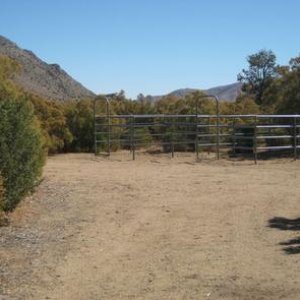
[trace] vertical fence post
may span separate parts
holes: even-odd
[[[236,120],[237,119],[233,118],[233,131],[232,129],[233,133],[232,132],[233,140],[233,153],[235,157],[236,155],[236,128],[235,123],[236,125]]]
[[[106,98],[107,102],[107,118],[108,134],[107,138],[108,148],[108,156],[112,155],[111,154],[111,120],[110,113],[109,100],[107,99]]]
[[[198,100],[199,100],[197,97],[196,102],[196,109],[195,120],[196,128],[195,132],[196,131],[195,144],[196,158],[198,162],[199,159],[199,142],[198,137],[199,139],[198,124]]]
[[[96,124],[96,99],[94,99],[94,105],[93,109],[94,113],[94,152],[96,156],[97,154],[97,139]]]
[[[217,150],[216,148],[217,152],[217,158],[219,161],[220,157],[220,121],[219,104],[219,98],[215,95],[210,96],[213,97],[215,99],[216,103],[217,122],[217,139],[216,144]]]
[[[130,150],[130,154],[132,154],[133,150],[133,142],[132,144],[133,138],[132,139],[133,132],[132,128],[133,124],[133,116],[131,115],[129,119],[129,136]]]
[[[198,122],[198,112],[196,115],[196,137],[195,141],[196,145],[195,144],[196,148],[196,157],[198,161],[199,159],[199,133],[198,129],[199,131]]]
[[[174,158],[174,139],[173,141],[174,137],[173,133],[174,127],[174,120],[175,119],[171,118],[171,127],[170,125],[171,133],[171,148],[172,158]]]
[[[297,118],[296,116],[292,119],[294,119],[294,160],[297,160]]]
[[[255,164],[257,164],[257,116],[255,116],[254,129],[253,147],[254,157]]]
[[[133,120],[132,133],[132,159],[135,160],[135,116],[133,116]]]
[[[217,118],[217,158],[219,161],[220,157],[220,123],[219,110],[216,111],[218,111]],[[217,107],[218,105],[218,100],[217,102]]]

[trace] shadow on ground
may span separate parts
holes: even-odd
[[[290,219],[282,217],[274,217],[268,221],[268,227],[277,229],[282,230],[296,231],[300,231],[300,218],[292,219]],[[300,254],[300,237],[292,239],[291,239],[287,241],[279,243],[280,245],[284,246],[283,251],[287,254]]]

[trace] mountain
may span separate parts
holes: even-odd
[[[232,102],[234,102],[239,95],[240,95],[242,86],[242,83],[237,82],[237,83],[230,84],[216,87],[214,87],[203,91],[207,94],[217,96],[220,100],[224,100]]]
[[[182,97],[186,97],[185,96],[194,92],[198,91],[197,89],[185,88],[186,89],[181,89],[175,90],[169,93],[168,95],[182,98]]]
[[[221,101],[225,101],[234,102],[239,95],[240,95],[241,91],[242,84],[238,82],[236,83],[215,87],[208,89],[204,90],[198,89],[184,88],[186,89],[179,89],[171,92],[166,95],[163,95],[165,96],[169,95],[174,96],[180,98],[197,91],[200,91],[208,95],[213,95],[218,97]],[[164,96],[155,96],[151,96],[152,100],[156,101],[162,98]]]
[[[0,55],[5,55],[13,59],[19,63],[21,67],[20,73],[15,76],[14,82],[26,90],[49,99],[62,101],[72,99],[79,99],[96,96],[89,90],[70,76],[57,64],[48,64],[40,59],[31,51],[22,49],[6,38],[0,35]]]

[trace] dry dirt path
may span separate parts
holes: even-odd
[[[134,163],[126,157],[113,157],[110,161],[102,158],[95,159],[92,155],[70,154],[56,156],[49,159],[44,171],[44,179],[34,195],[26,200],[13,214],[10,226],[0,228],[0,299],[10,300],[19,299],[95,300],[102,299],[292,299],[300,299],[300,218],[300,163],[286,160],[263,162],[256,166],[251,162],[232,163],[227,161],[195,163],[193,156],[178,157],[140,156]]]

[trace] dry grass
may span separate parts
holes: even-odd
[[[29,251],[23,261],[19,254],[18,245],[14,244],[14,255],[19,258],[18,262],[11,258],[11,265],[19,263],[21,268],[35,273],[26,278],[16,277],[17,287],[10,283],[11,299],[26,295],[28,299],[64,299],[68,300],[85,299],[288,299],[300,299],[299,252],[289,253],[284,249],[291,247],[297,249],[298,227],[280,227],[275,221],[284,220],[288,226],[299,218],[300,164],[286,159],[260,162],[256,167],[252,161],[233,162],[228,160],[195,162],[195,157],[185,153],[172,159],[165,155],[138,155],[136,162],[131,162],[129,154],[122,152],[115,154],[109,159],[83,154],[60,155],[50,158],[45,169],[45,179],[34,197],[23,204],[23,224],[29,237],[33,231],[39,237],[32,248],[39,249],[40,256],[36,254],[33,265],[27,265],[25,260],[33,254]],[[273,219],[280,216],[285,219]]]

